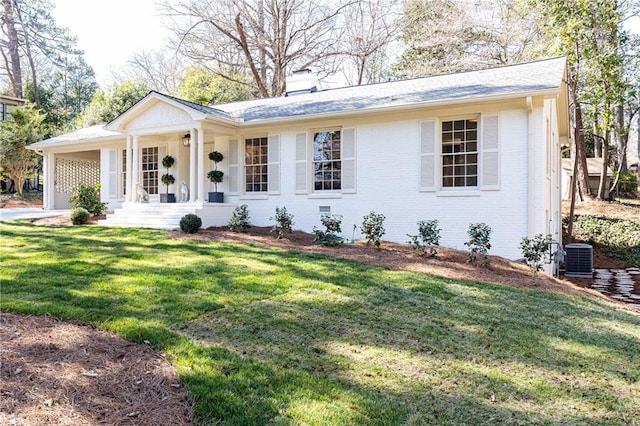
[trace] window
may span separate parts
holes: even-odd
[[[149,194],[158,194],[158,147],[150,147],[148,148],[142,148],[141,168],[142,186]]]
[[[245,192],[266,192],[268,189],[268,140],[265,136],[260,138],[251,138],[245,140]]]
[[[314,190],[318,191],[323,190],[341,190],[342,186],[341,136],[341,131],[337,130],[331,131],[314,132],[313,145]]]
[[[466,119],[464,120],[442,121],[442,188],[478,187],[478,119]]]

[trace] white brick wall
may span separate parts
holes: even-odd
[[[357,193],[323,197],[317,194],[295,195],[295,133],[309,129],[302,127],[281,131],[281,194],[263,199],[252,199],[248,197],[227,197],[229,202],[249,205],[252,223],[258,226],[269,226],[276,206],[285,207],[294,215],[295,228],[310,231],[316,226],[320,226],[319,206],[331,206],[331,213],[343,215],[343,236],[351,237],[354,223],[359,226],[355,236],[360,239],[359,227],[365,214],[372,210],[385,215],[386,240],[407,242],[407,234],[417,233],[417,220],[439,219],[443,246],[464,249],[469,223],[486,222],[492,229],[492,248],[490,253],[512,258],[521,258],[519,244],[522,237],[528,235],[528,172],[528,115],[526,109],[500,112],[500,190],[493,191],[429,192],[419,192],[420,119],[356,125]],[[536,199],[541,197],[545,185],[535,185]],[[540,155],[542,140],[536,139],[536,158]],[[224,142],[217,140],[217,149],[225,149]],[[536,110],[535,114],[542,114],[542,110]],[[533,132],[540,137],[542,132]],[[536,177],[545,173],[543,169]]]

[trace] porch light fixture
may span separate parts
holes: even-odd
[[[190,133],[186,133],[182,138],[182,143],[184,147],[189,147],[191,143],[190,138]]]

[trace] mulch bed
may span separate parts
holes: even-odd
[[[0,360],[0,425],[59,425],[99,424],[122,425],[192,425],[192,411],[186,392],[173,366],[148,346],[133,343],[107,332],[50,318],[0,313]]]

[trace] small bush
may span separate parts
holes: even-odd
[[[520,244],[520,249],[522,250],[525,261],[525,263],[531,268],[534,278],[538,271],[542,270],[543,261],[544,255],[547,251],[552,240],[551,234],[544,237],[541,233],[532,238],[524,237],[523,238]]]
[[[374,245],[375,247],[379,247],[381,243],[381,239],[385,232],[384,224],[385,216],[382,214],[377,214],[373,211],[363,217],[363,222],[361,227],[361,231],[365,236],[367,241],[367,245]]]
[[[195,214],[190,213],[183,216],[180,221],[179,225],[181,230],[185,233],[191,234],[195,233],[199,230],[202,225],[202,221],[200,217]]]
[[[287,212],[286,207],[280,208],[276,207],[275,217],[270,217],[270,220],[275,220],[276,224],[273,226],[272,231],[276,233],[277,239],[281,239],[285,233],[292,233],[293,219],[293,215]]]
[[[73,190],[69,202],[75,207],[81,207],[85,209],[90,213],[94,215],[100,215],[107,209],[107,204],[100,201],[100,192],[101,186],[100,184],[92,185],[87,185],[80,182]]]
[[[244,204],[243,205],[236,207],[233,212],[228,225],[231,231],[236,232],[246,232],[251,226],[249,220],[249,214],[248,205]]]
[[[621,172],[618,184],[620,192],[632,193],[637,190],[637,178],[636,174],[632,173]]]
[[[406,234],[412,239],[408,242],[414,250],[418,252],[423,257],[429,249],[429,257],[437,257],[437,252],[435,247],[439,246],[440,234],[440,230],[438,227],[438,220],[430,220],[428,221],[421,221],[417,222],[419,235],[412,235]]]
[[[479,265],[487,267],[489,265],[489,261],[487,254],[491,247],[490,240],[491,228],[484,223],[477,223],[475,224],[470,224],[468,231],[469,241],[465,242],[464,245],[469,247],[468,262],[472,263],[476,266]]]
[[[89,220],[90,216],[90,213],[85,208],[81,207],[76,207],[71,210],[70,215],[70,219],[74,225],[80,225],[85,223]]]
[[[321,222],[325,229],[324,231],[315,227],[315,225],[313,231],[316,237],[315,236],[314,242],[329,246],[336,246],[343,243],[343,238],[337,235],[337,234],[341,233],[342,216],[340,215],[323,214],[321,217]]]

